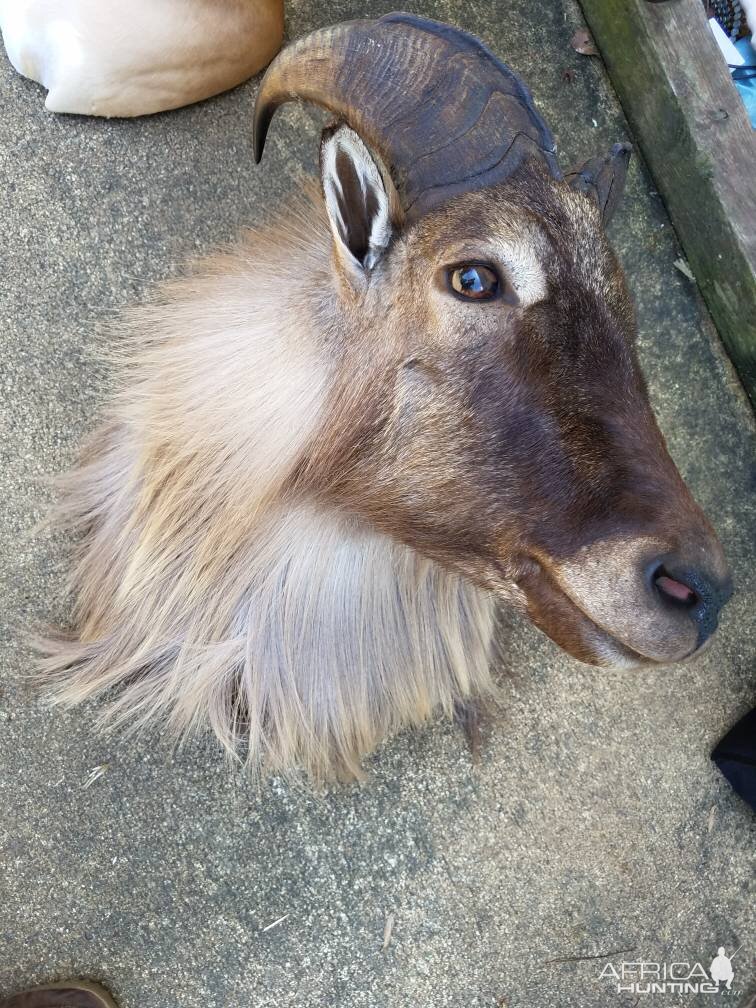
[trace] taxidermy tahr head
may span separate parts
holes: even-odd
[[[313,775],[359,774],[359,759],[388,732],[488,688],[495,600],[510,600],[569,654],[594,665],[668,664],[691,657],[705,644],[732,589],[717,535],[681,480],[654,419],[636,355],[634,314],[622,272],[603,232],[622,191],[630,150],[622,144],[563,176],[549,131],[521,80],[478,40],[459,29],[402,13],[316,31],[279,54],[263,78],[255,109],[254,142],[258,161],[276,108],[292,98],[315,102],[336,117],[321,139],[322,193],[304,194],[278,221],[247,236],[238,250],[215,258],[204,272],[174,284],[135,317],[119,397],[68,483],[63,510],[82,533],[75,576],[75,632],[48,640],[47,671],[61,700],[76,701],[111,686],[121,687],[105,715],[118,724],[161,717],[179,731],[209,722],[230,751],[242,746],[256,767],[305,766]]]

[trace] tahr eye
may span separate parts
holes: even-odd
[[[494,270],[487,266],[476,264],[470,264],[457,267],[448,271],[448,279],[453,292],[463,298],[473,300],[489,300],[497,296],[499,289],[499,279]]]

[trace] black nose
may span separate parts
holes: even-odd
[[[687,569],[678,569],[669,558],[656,561],[651,567],[650,580],[654,590],[664,606],[678,610],[684,609],[698,626],[698,648],[711,637],[717,627],[719,613],[732,595],[732,583],[729,578],[725,581],[716,581],[699,571]]]

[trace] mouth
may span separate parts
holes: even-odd
[[[562,589],[540,563],[528,559],[514,580],[525,599],[525,610],[530,620],[562,649],[581,662],[595,666],[619,668],[634,668],[667,665],[674,661],[684,661],[698,651],[682,655],[675,659],[666,658],[662,660],[630,646],[618,638],[607,628],[599,624],[587,614],[576,600]]]

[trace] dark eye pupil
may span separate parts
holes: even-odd
[[[464,265],[451,270],[448,275],[451,286],[455,292],[463,297],[475,300],[485,300],[495,297],[498,291],[499,283],[497,275],[491,268],[481,265]]]

